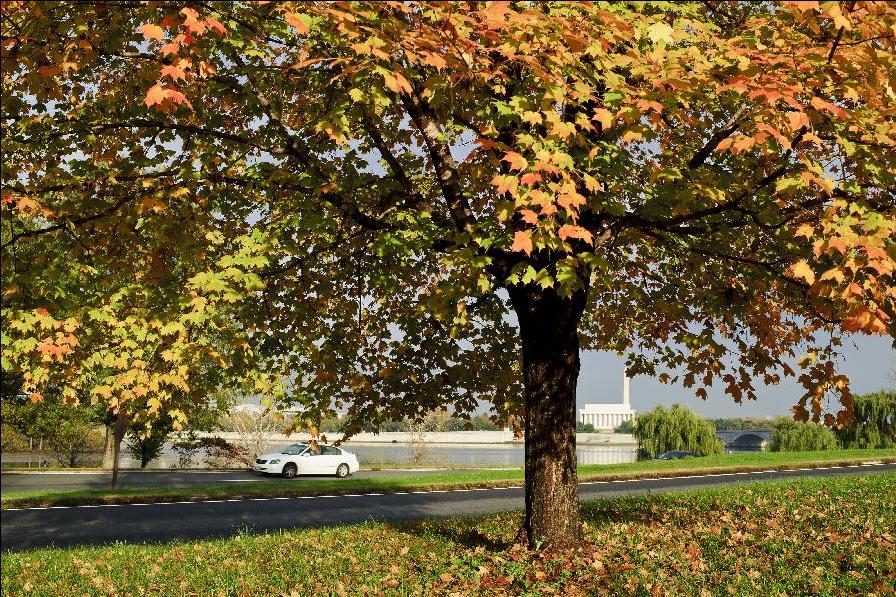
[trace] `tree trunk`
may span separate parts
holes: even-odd
[[[111,488],[114,489],[117,487],[119,473],[121,444],[127,428],[127,420],[123,411],[119,410],[112,428],[113,454],[113,459],[111,483]]]
[[[578,327],[586,302],[586,291],[580,291],[569,298],[560,297],[553,289],[543,290],[527,286],[511,288],[510,296],[519,320],[522,348],[522,360],[525,390],[525,494],[526,510],[525,529],[530,547],[563,547],[582,542],[582,528],[577,486],[575,419],[577,381],[580,367]]]
[[[102,468],[105,469],[110,470],[114,467],[115,461],[115,449],[114,445],[115,425],[114,421],[105,425],[105,435]]]

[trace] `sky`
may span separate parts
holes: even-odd
[[[790,409],[803,393],[802,386],[791,377],[776,386],[766,386],[758,380],[753,383],[757,390],[758,400],[735,404],[719,384],[707,389],[708,397],[705,402],[693,395],[694,388],[688,389],[679,384],[663,384],[651,377],[636,376],[630,380],[630,400],[632,408],[639,412],[651,410],[656,404],[668,405],[679,403],[706,417],[772,417],[790,414]],[[860,394],[896,387],[896,351],[892,346],[893,338],[885,337],[856,336],[845,340],[841,351],[844,357],[839,369],[849,377],[853,394]],[[578,388],[578,408],[587,403],[622,403],[623,360],[614,353],[588,351],[583,353]]]

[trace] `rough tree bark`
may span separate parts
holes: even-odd
[[[102,467],[104,469],[111,470],[114,466],[115,455],[114,440],[114,432],[115,424],[113,419],[113,421],[105,425],[105,434]]]
[[[530,547],[562,547],[582,542],[582,526],[577,487],[575,419],[576,387],[580,367],[578,327],[586,302],[587,290],[579,291],[569,298],[561,297],[552,289],[542,290],[528,286],[520,288],[511,287],[510,294],[519,322],[522,347],[522,360],[525,390],[525,469],[526,503],[525,529]]]
[[[127,420],[124,412],[120,410],[111,428],[107,430],[107,442],[109,436],[108,431],[112,430],[112,467],[111,488],[115,489],[117,486],[119,473],[120,461],[121,445],[127,429]]]

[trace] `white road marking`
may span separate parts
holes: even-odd
[[[317,499],[326,498],[380,496],[389,495],[430,494],[522,489],[522,486],[502,486],[504,487],[455,489],[441,490],[418,490],[409,492],[350,494],[335,494],[300,496],[261,498],[181,501],[117,504],[99,504],[72,506],[29,507],[21,508],[7,508],[2,511],[16,511],[91,508],[102,508],[132,506],[160,506],[180,504],[196,504],[252,501],[261,502],[281,500]],[[658,477],[605,480],[582,482],[578,485],[596,485],[601,484],[642,482],[662,480],[689,479],[719,477],[741,475],[755,475],[773,473],[783,473],[818,470],[829,470],[873,466],[881,466],[892,464],[879,461],[872,461],[859,464],[821,467],[784,469],[779,470],[745,471],[726,473],[712,473],[700,475],[685,475],[669,477]]]

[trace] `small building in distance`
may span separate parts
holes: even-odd
[[[624,422],[633,420],[637,412],[630,407],[629,386],[629,379],[624,373],[623,390],[623,399],[622,403],[585,404],[583,408],[579,410],[579,421],[584,424],[591,424],[596,429],[603,430],[614,429]]]

